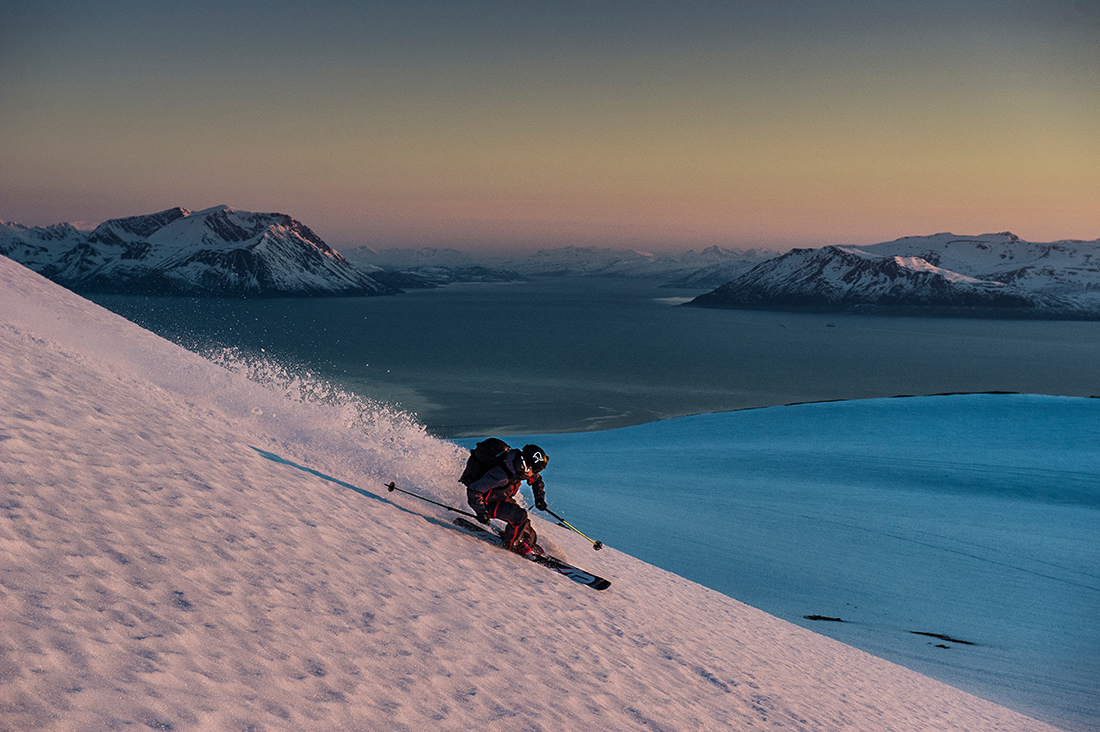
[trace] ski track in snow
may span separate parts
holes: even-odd
[[[381,491],[383,476],[452,503],[463,450],[412,429],[389,430],[383,413],[375,425],[351,430],[343,409],[295,402],[213,366],[0,257],[0,729],[351,730],[779,729],[800,730],[1050,730],[1041,723],[783,621],[614,550],[586,553],[583,540],[540,520],[537,529],[614,583],[608,592],[596,593],[450,528],[448,512]]]

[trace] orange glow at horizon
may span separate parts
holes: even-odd
[[[540,37],[530,50],[509,39],[494,39],[482,54],[441,32],[442,51],[426,45],[420,55],[392,48],[371,56],[337,25],[302,29],[322,51],[284,58],[259,45],[232,53],[210,45],[211,59],[192,55],[191,46],[143,49],[155,62],[136,66],[127,47],[77,44],[78,28],[27,27],[41,41],[0,53],[0,170],[0,219],[36,225],[138,214],[178,205],[196,209],[222,203],[246,210],[279,210],[303,221],[337,248],[357,245],[511,247],[596,244],[673,250],[712,245],[778,248],[878,241],[943,231],[971,234],[1010,230],[1031,241],[1100,236],[1100,56],[1095,39],[1074,35],[1036,9],[1048,26],[965,16],[957,39],[919,27],[912,32],[882,4],[866,3],[883,35],[858,35],[836,23],[831,36],[808,21],[763,15],[761,40],[737,31],[704,33],[685,19],[686,31],[646,44],[663,33],[655,21],[616,55],[574,29],[560,48]],[[126,36],[135,30],[119,17],[100,34]],[[412,24],[402,30],[415,41],[423,30]],[[517,3],[513,23],[531,21]]]

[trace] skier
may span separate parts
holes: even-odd
[[[522,449],[509,449],[500,456],[493,467],[467,486],[467,501],[481,523],[488,524],[492,517],[506,522],[507,527],[502,535],[504,547],[520,554],[527,554],[535,544],[537,537],[525,510],[515,502],[514,497],[518,491],[521,481],[526,480],[533,490],[536,509],[547,511],[544,482],[540,474],[547,464],[548,459],[545,452],[537,446],[529,444]]]

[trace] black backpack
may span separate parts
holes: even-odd
[[[490,438],[477,443],[471,453],[464,470],[458,481],[468,486],[481,478],[491,469],[502,462],[504,456],[510,449],[509,444],[498,438]]]

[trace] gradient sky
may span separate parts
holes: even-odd
[[[0,219],[32,225],[98,221],[179,206],[196,209],[222,204],[251,211],[281,211],[303,221],[334,246],[533,247],[595,244],[672,251],[711,245],[778,248],[868,243],[944,231],[971,234],[1008,230],[1033,241],[1100,237],[1100,0],[663,2],[596,0],[337,2],[126,2],[6,0],[0,4]]]

